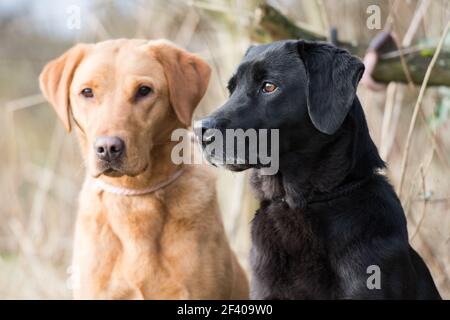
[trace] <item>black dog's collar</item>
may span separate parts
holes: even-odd
[[[373,176],[369,176],[369,177],[346,184],[343,185],[330,192],[322,193],[314,193],[308,198],[307,202],[308,204],[312,203],[325,202],[333,200],[349,194],[367,184],[371,180]]]
[[[336,199],[349,194],[367,184],[374,177],[371,175],[364,179],[351,182],[352,183],[345,184],[329,192],[319,193],[311,193],[307,200],[307,204],[311,204],[315,203],[326,202]],[[285,197],[279,196],[272,199],[272,201],[277,202],[285,202]]]

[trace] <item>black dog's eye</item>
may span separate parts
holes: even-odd
[[[266,82],[263,84],[262,91],[265,93],[269,93],[269,94],[274,92],[276,91],[278,87],[274,84],[270,82]]]
[[[81,95],[82,95],[87,98],[91,98],[94,97],[93,90],[90,88],[85,88],[81,91]]]
[[[151,88],[147,86],[140,86],[138,90],[137,91],[136,96],[137,98],[142,97],[144,97],[148,95],[152,92],[152,88]]]

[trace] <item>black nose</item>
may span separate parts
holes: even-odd
[[[97,138],[94,145],[94,149],[97,156],[100,160],[109,162],[117,159],[123,155],[125,147],[124,141],[118,137],[114,136],[106,136]]]

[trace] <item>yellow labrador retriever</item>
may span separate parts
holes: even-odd
[[[79,199],[79,209],[76,226],[73,264],[74,270],[79,271],[79,283],[75,283],[74,298],[89,299],[243,299],[248,298],[248,283],[243,271],[227,242],[215,195],[215,179],[207,167],[190,165],[175,165],[170,158],[174,143],[170,139],[173,129],[189,127],[194,109],[206,91],[210,75],[210,67],[200,58],[165,41],[153,41],[121,39],[92,44],[79,44],[46,65],[40,76],[41,90],[70,132],[72,119],[78,136],[88,172]]]

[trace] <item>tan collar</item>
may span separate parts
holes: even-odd
[[[116,195],[125,196],[137,196],[149,194],[161,189],[169,185],[182,175],[185,169],[179,169],[171,176],[167,180],[150,187],[145,188],[141,189],[133,189],[118,187],[107,183],[101,180],[97,179],[93,179],[94,183],[96,187],[102,190]]]

